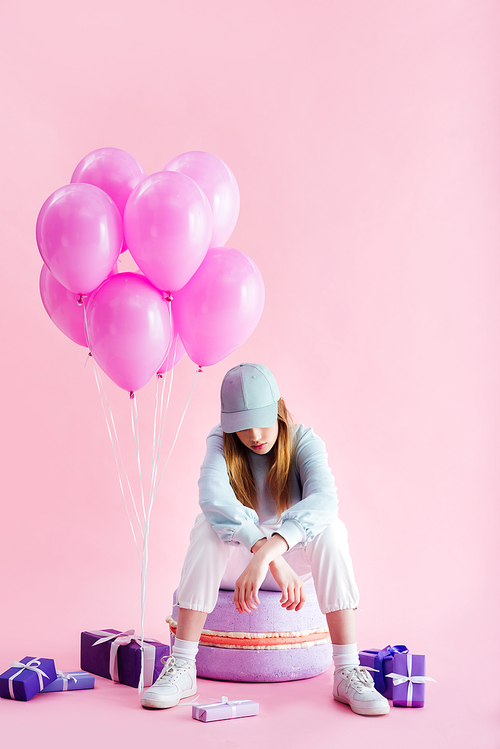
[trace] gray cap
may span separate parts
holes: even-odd
[[[275,424],[277,417],[277,403],[280,398],[278,386],[273,375],[266,366],[252,363],[243,363],[229,370],[224,377],[221,388],[221,424],[223,432],[232,433],[253,428],[268,428]]]

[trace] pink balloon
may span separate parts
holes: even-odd
[[[265,295],[263,279],[258,268],[252,260],[243,253],[231,248],[211,248],[198,270],[191,279],[174,297],[172,304],[176,325],[189,357],[200,366],[212,365],[223,359],[242,344],[254,330],[262,314]]]
[[[135,158],[126,152],[117,148],[110,147],[98,149],[90,153],[81,160],[75,169],[71,178],[71,183],[88,183],[98,187],[108,194],[115,203],[122,217],[130,193],[144,177],[144,172],[141,166]]]
[[[212,214],[207,198],[195,182],[184,174],[163,171],[145,178],[132,192],[126,206],[124,216],[124,227],[127,246],[138,266],[155,286],[165,291],[171,292],[182,288],[197,269],[206,255],[212,233]]]
[[[69,184],[55,191],[44,203],[38,216],[36,228],[36,239],[41,256],[55,278],[65,287],[74,293],[87,294],[93,291],[109,275],[119,256],[123,238],[120,215],[116,206],[109,196],[98,187],[87,184]]]
[[[92,354],[99,365],[110,378],[120,387],[131,392],[140,389],[154,376],[165,357],[170,339],[170,317],[167,303],[163,295],[144,276],[134,273],[120,273],[111,277],[96,290],[88,302],[87,317],[89,344]]]
[[[208,198],[213,216],[213,230],[210,247],[220,247],[224,245],[232,234],[238,218],[240,205],[240,195],[236,180],[230,168],[218,157],[210,153],[202,151],[190,151],[182,154],[170,161],[165,170],[180,172],[192,178],[199,186]]]
[[[46,265],[42,265],[39,283],[41,298],[45,309],[54,324],[70,339],[81,346],[87,346],[85,332],[84,309],[83,304],[78,304],[79,295],[69,291],[52,275]]]

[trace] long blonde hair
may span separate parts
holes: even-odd
[[[290,490],[289,486],[290,470],[293,455],[292,442],[292,429],[293,419],[281,397],[278,402],[278,436],[270,454],[271,462],[266,479],[266,485],[275,503],[278,517],[290,506]],[[258,501],[255,483],[251,469],[249,454],[250,450],[242,444],[236,433],[223,433],[223,450],[231,486],[237,498],[244,506],[249,507],[258,512]]]

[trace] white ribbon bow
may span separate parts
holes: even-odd
[[[408,682],[407,703],[406,707],[412,707],[413,695],[413,683],[425,683],[425,681],[431,681],[435,682],[435,679],[427,676],[417,675],[412,675],[412,656],[409,652],[407,655],[407,675],[392,673],[386,675],[386,678],[392,678],[395,686]]]
[[[38,676],[40,688],[40,692],[44,688],[43,677],[48,678],[48,676],[39,668],[41,664],[39,658],[32,658],[27,664],[17,661],[12,663],[9,668],[16,668],[21,669],[9,677],[9,693],[11,698],[15,700],[13,680],[19,676],[25,669],[36,672]]]
[[[103,630],[94,631],[90,631],[90,634],[97,635],[102,635],[92,646],[100,645],[111,640],[109,673],[113,681],[118,682],[119,680],[117,655],[118,649],[122,645],[126,646],[133,641],[140,645],[143,649],[144,653],[144,671],[143,686],[150,686],[153,680],[156,650],[154,646],[137,636],[136,637],[134,628],[124,632],[116,633],[110,633]]]
[[[203,710],[207,708],[212,707],[215,705],[226,704],[231,710],[231,718],[237,717],[237,710],[236,706],[247,700],[229,700],[228,696],[223,696],[220,698],[205,698],[211,700],[211,702],[200,704],[194,704],[199,714]],[[190,705],[195,703],[186,703]]]
[[[226,696],[222,696],[221,701],[224,704],[226,704],[231,708],[232,718],[236,717],[236,701],[229,701],[229,698]]]
[[[68,689],[69,681],[70,679],[77,683],[77,680],[73,674],[69,673],[65,673],[57,669],[56,670],[56,676],[63,679],[63,690],[61,691],[67,691]]]

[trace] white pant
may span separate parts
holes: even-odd
[[[204,515],[200,514],[196,519],[190,538],[190,544],[185,558],[177,595],[179,607],[210,613],[215,607],[219,589],[234,590],[235,582],[252,558],[252,553],[242,546],[229,545],[221,541]],[[340,519],[336,520],[302,548],[294,547],[282,555],[304,582],[313,578],[320,609],[325,614],[336,610],[357,608],[359,599],[348,544],[346,527]],[[264,590],[280,590],[269,570],[260,588]],[[269,530],[262,529],[263,536],[269,536]]]

